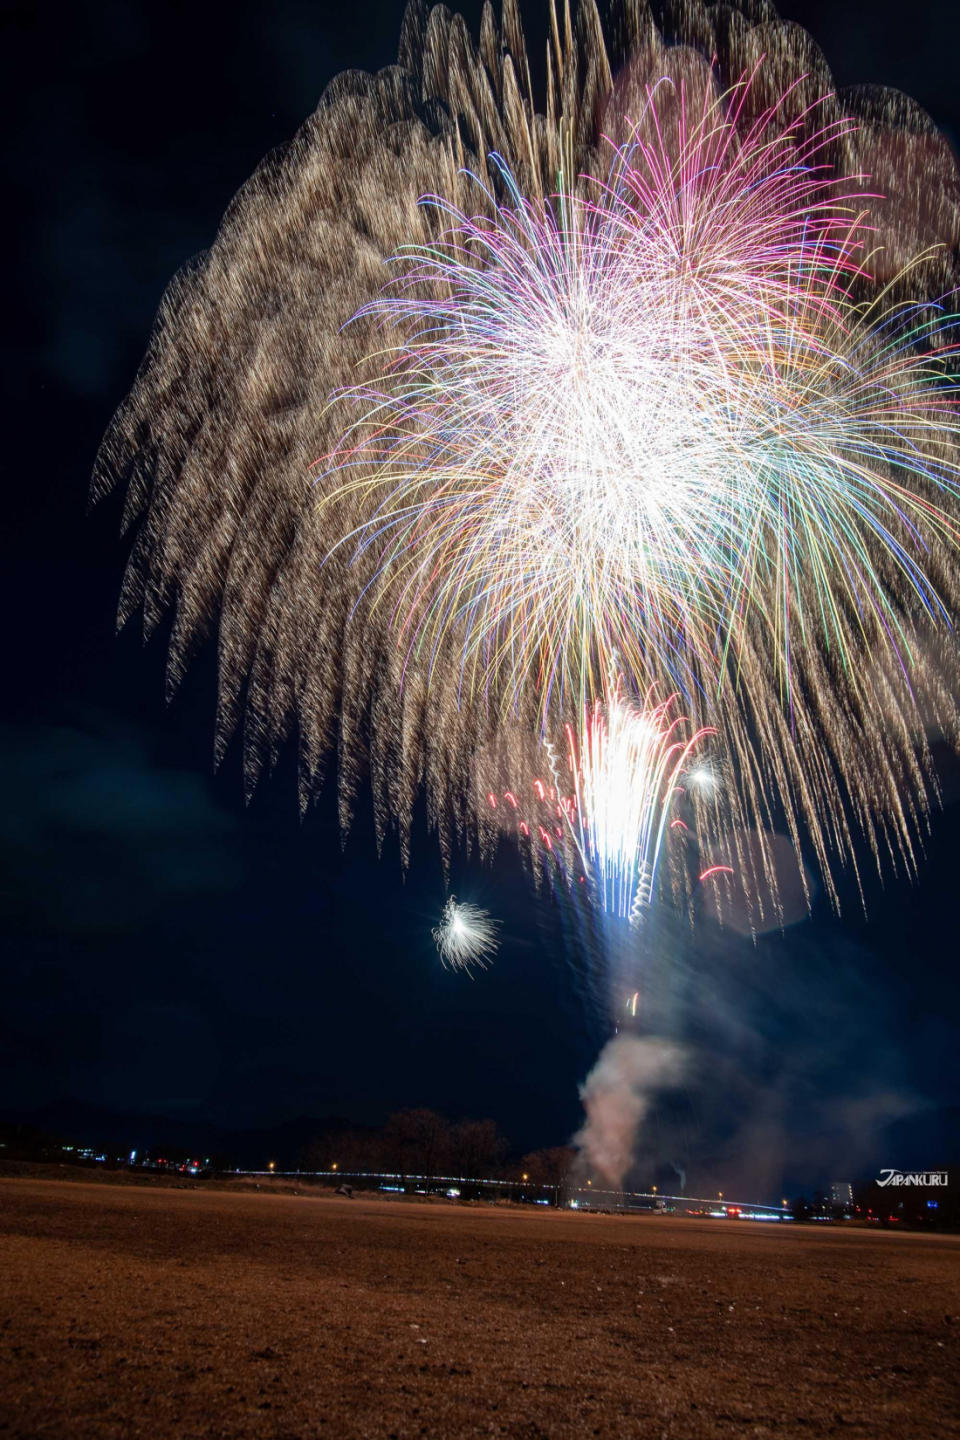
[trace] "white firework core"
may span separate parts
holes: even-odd
[[[585,868],[591,875],[604,911],[635,923],[652,901],[659,858],[670,823],[672,806],[692,755],[709,730],[689,730],[682,715],[673,713],[675,696],[653,705],[650,695],[642,708],[623,697],[619,677],[611,684],[611,697],[606,707],[596,704],[587,711],[579,738],[570,737],[569,763],[575,786],[575,805],[566,811]]]
[[[498,948],[498,923],[482,908],[467,902],[461,903],[452,895],[445,904],[441,923],[433,929],[432,934],[443,963],[451,968],[469,971],[472,967],[486,968]]]

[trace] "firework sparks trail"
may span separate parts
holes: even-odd
[[[703,737],[716,732],[703,728],[683,738],[684,718],[671,714],[677,696],[639,709],[624,699],[619,679],[605,705],[596,701],[585,716],[580,737],[568,730],[570,770],[574,781],[574,804],[565,811],[576,835],[579,850],[605,912],[636,924],[653,897],[660,854],[668,828],[673,801],[680,787],[686,765]]]
[[[468,972],[473,968],[486,968],[498,948],[498,922],[492,919],[487,911],[469,902],[459,902],[451,895],[445,905],[441,922],[431,933],[443,963],[453,969]]]
[[[607,696],[586,706],[579,727],[566,726],[566,781],[552,745],[546,748],[551,780],[534,779],[532,789],[539,809],[530,816],[512,788],[501,792],[500,803],[513,817],[519,835],[534,844],[539,842],[561,865],[570,884],[583,880],[603,914],[637,925],[654,898],[661,852],[672,827],[686,828],[685,822],[673,814],[675,802],[687,782],[687,772],[703,740],[717,732],[707,726],[691,731],[685,716],[676,712],[676,694],[657,703],[649,693],[642,705],[625,696],[622,675],[612,678]],[[492,791],[487,801],[497,809],[497,797]]]

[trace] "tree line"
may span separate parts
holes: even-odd
[[[412,1108],[393,1113],[381,1129],[332,1127],[318,1134],[302,1151],[301,1164],[305,1170],[336,1171],[343,1174],[378,1173],[513,1180],[527,1179],[532,1184],[561,1185],[572,1164],[576,1152],[570,1147],[553,1147],[530,1152],[514,1159],[507,1139],[493,1119],[451,1121],[429,1108]]]

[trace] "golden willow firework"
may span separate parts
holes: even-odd
[[[485,10],[478,45],[456,15],[410,7],[397,66],[376,76],[340,76],[291,147],[268,160],[234,201],[211,253],[171,285],[138,381],[103,443],[96,493],[129,476],[127,522],[137,526],[120,618],[142,606],[148,631],[173,607],[169,684],[175,688],[197,643],[218,623],[220,655],[219,755],[246,709],[245,753],[250,784],[296,729],[305,801],[316,791],[327,755],[338,749],[343,823],[369,771],[380,835],[395,821],[405,852],[413,802],[422,789],[446,854],[457,836],[495,842],[485,793],[534,780],[543,753],[601,692],[615,657],[635,692],[677,683],[693,726],[716,725],[732,777],[696,816],[708,835],[769,826],[781,810],[796,845],[806,832],[826,875],[831,854],[851,856],[855,832],[909,864],[933,785],[925,726],[958,731],[945,652],[959,588],[952,527],[957,470],[949,306],[917,305],[953,290],[959,189],[950,148],[905,97],[861,91],[838,97],[814,43],[763,0],[671,6],[668,40],[645,0],[617,5],[603,21],[590,1],[550,19],[544,109],[536,109],[517,9]]]

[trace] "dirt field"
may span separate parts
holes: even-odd
[[[960,1239],[649,1217],[626,1218],[303,1196],[155,1190],[30,1180],[1,1180],[0,1196],[0,1435],[22,1437],[416,1437],[478,1436],[549,1437],[863,1436],[871,1439],[958,1435],[957,1351],[960,1328]]]

